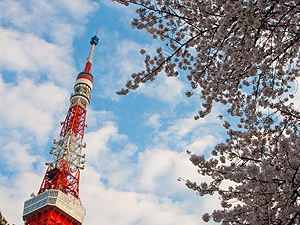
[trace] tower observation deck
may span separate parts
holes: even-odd
[[[54,140],[52,149],[50,150],[51,158],[50,162],[45,164],[48,166],[37,196],[33,196],[24,203],[23,218],[25,225],[82,225],[86,212],[79,197],[79,189],[80,171],[84,169],[84,161],[85,155],[81,150],[87,146],[83,142],[87,109],[90,103],[91,93],[93,85],[93,78],[91,71],[92,61],[95,47],[98,43],[99,39],[96,34],[91,40],[91,49],[84,71],[78,74],[74,87],[74,92],[70,98],[70,106],[65,120],[62,124],[62,128],[58,140]]]

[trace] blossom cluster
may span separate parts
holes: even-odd
[[[300,218],[300,150],[299,123],[300,115],[293,102],[295,82],[299,76],[300,56],[299,52],[300,42],[300,0],[232,0],[228,1],[220,0],[201,1],[197,0],[114,0],[125,5],[133,4],[139,6],[137,10],[138,18],[133,19],[131,27],[146,30],[154,39],[158,38],[166,44],[166,49],[158,48],[155,56],[148,55],[144,49],[140,51],[145,57],[145,70],[131,75],[132,78],[118,94],[126,94],[131,90],[137,89],[141,83],[154,80],[160,71],[164,71],[168,77],[176,76],[184,70],[191,88],[186,92],[187,97],[193,96],[195,89],[200,88],[200,98],[203,102],[202,108],[194,119],[201,119],[210,113],[215,102],[226,106],[227,114],[238,121],[236,127],[232,126],[229,121],[224,120],[224,127],[227,131],[228,137],[225,142],[215,146],[209,159],[189,153],[191,162],[198,167],[199,173],[212,179],[210,183],[197,184],[188,180],[186,182],[187,187],[197,192],[200,196],[219,193],[223,210],[216,210],[210,214],[206,213],[202,217],[204,221],[214,220],[223,224],[300,224]],[[235,186],[222,189],[220,185],[226,180],[233,182]],[[224,115],[220,115],[220,119],[225,119]]]

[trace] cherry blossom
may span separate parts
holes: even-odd
[[[224,224],[300,224],[300,218],[300,153],[299,123],[300,115],[293,101],[299,75],[300,19],[300,0],[209,0],[114,0],[126,6],[133,4],[139,7],[136,11],[138,18],[134,18],[131,24],[133,28],[144,29],[155,39],[160,39],[166,48],[159,47],[153,57],[144,50],[140,53],[145,56],[145,70],[132,74],[132,80],[128,81],[125,88],[116,93],[125,95],[148,81],[153,81],[162,70],[169,77],[175,77],[181,73],[186,74],[191,89],[186,92],[186,97],[192,97],[196,89],[200,89],[200,98],[203,103],[198,115],[194,115],[196,120],[208,115],[215,104],[223,104],[227,111],[218,117],[224,121],[223,126],[227,130],[228,138],[214,147],[210,158],[193,154],[189,151],[190,160],[197,168],[200,175],[210,177],[212,182],[199,184],[185,179],[186,186],[196,192],[201,196],[215,194],[220,195],[220,203],[223,209],[205,213],[202,218],[206,222],[210,220]],[[225,180],[233,184],[227,188],[220,188]],[[237,125],[231,125],[232,120]]]

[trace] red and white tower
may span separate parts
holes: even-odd
[[[93,85],[93,77],[91,73],[92,60],[95,47],[98,43],[99,39],[96,34],[91,40],[91,50],[84,71],[78,74],[74,87],[74,92],[70,98],[70,106],[65,120],[62,124],[60,135],[58,141],[54,140],[54,145],[49,153],[52,155],[51,161],[46,164],[48,167],[37,196],[33,196],[24,203],[23,218],[26,225],[81,225],[84,219],[87,210],[83,207],[79,197],[79,190],[80,170],[84,169],[84,162],[85,154],[82,154],[82,150],[86,145],[83,141],[87,108],[90,103],[91,93]]]

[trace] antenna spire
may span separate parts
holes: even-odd
[[[87,60],[86,66],[85,67],[84,72],[89,73],[91,73],[91,69],[93,57],[95,47],[98,43],[99,42],[99,38],[97,36],[98,30],[100,29],[98,29],[95,36],[92,37],[90,43],[92,45],[91,48],[88,59]]]

